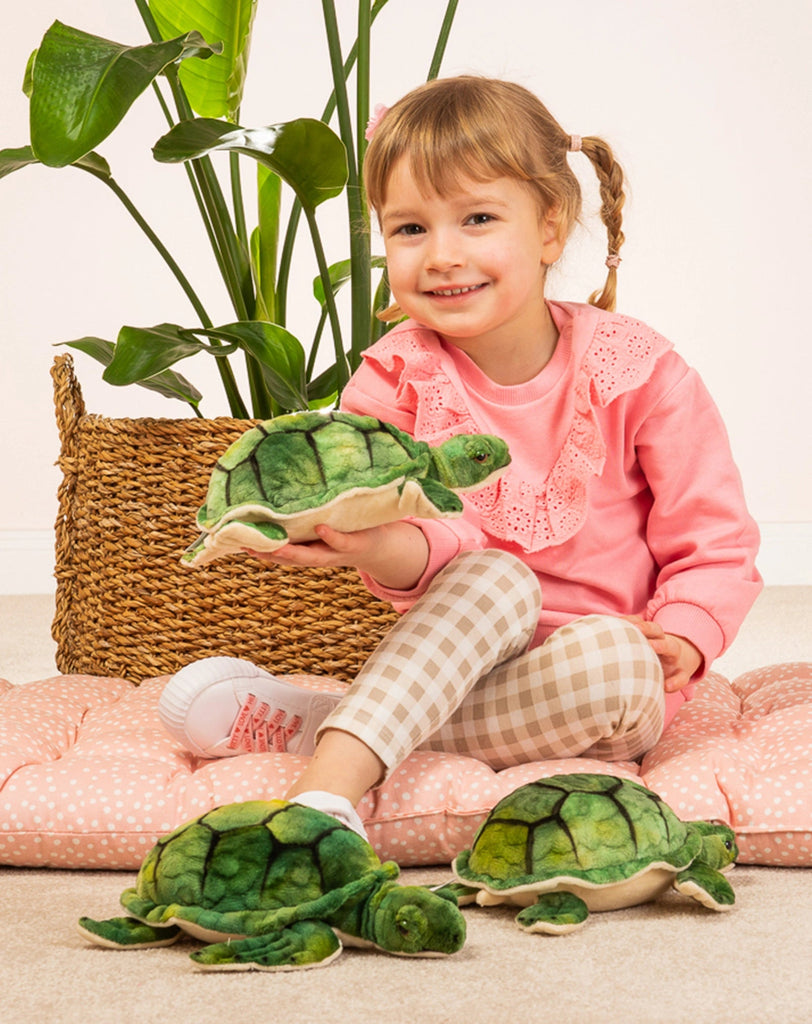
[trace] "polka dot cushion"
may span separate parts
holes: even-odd
[[[744,863],[777,865],[812,865],[812,664],[789,664],[754,671],[731,683],[718,675],[709,675],[641,765],[629,762],[609,764],[587,759],[542,761],[498,772],[473,759],[457,755],[415,751],[380,790],[369,793],[358,807],[378,854],[406,866],[445,864],[469,844],[488,810],[506,793],[540,776],[570,772],[606,772],[639,779],[666,799],[683,819],[719,819],[734,826]],[[162,731],[156,709],[165,678],[151,680],[136,688],[124,679],[61,676],[17,687],[0,680],[0,865],[135,869],[159,836],[219,803],[281,796],[303,767],[303,759],[287,754],[250,754],[214,761],[196,759]],[[296,676],[300,685],[324,687],[324,679]],[[330,682],[330,688],[341,692],[342,683]]]

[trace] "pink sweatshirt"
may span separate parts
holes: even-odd
[[[639,321],[581,304],[550,302],[549,307],[560,333],[554,356],[534,380],[513,387],[495,384],[463,353],[412,320],[400,324],[364,353],[364,361],[342,394],[342,409],[384,418],[419,439],[436,444],[457,433],[493,433],[507,441],[513,461],[503,477],[483,490],[464,496],[465,512],[460,519],[418,521],[430,544],[429,566],[413,592],[390,591],[366,577],[368,588],[404,611],[424,592],[432,577],[462,550],[497,547],[517,554],[538,574],[544,605],[533,644],[541,643],[558,626],[589,613],[638,614],[691,641],[705,658],[700,677],[730,644],[762,586],[754,565],[759,531],[746,509],[740,480],[721,418],[698,374],[684,363],[667,340]],[[667,721],[694,689],[667,695]]]

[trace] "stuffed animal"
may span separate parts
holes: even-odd
[[[475,902],[483,906],[510,904],[526,908],[517,915],[518,926],[529,932],[567,933],[585,924],[589,912],[624,908],[652,900],[671,887],[716,911],[729,910],[735,899],[732,888],[720,872],[731,868],[738,852],[733,831],[726,826],[701,822],[683,823],[657,795],[636,782],[607,775],[583,773],[549,777],[521,787],[500,801],[488,816],[475,837],[472,848],[459,854],[452,867],[457,881],[438,889],[457,895],[460,905]]]
[[[369,844],[356,833],[319,810],[278,799],[222,805],[184,825],[159,841],[145,858],[134,887],[123,891],[121,905],[133,916],[100,921],[80,918],[79,932],[92,943],[112,948],[135,949],[172,944],[185,932],[211,943],[190,956],[204,970],[288,970],[326,965],[340,954],[343,942],[405,956],[444,956],[457,952],[465,943],[466,927],[453,895],[439,895],[422,886],[403,886],[395,881],[400,871],[394,862],[381,863]]]
[[[457,435],[434,448],[375,418],[345,413],[304,412],[281,416],[250,429],[230,446],[214,467],[205,503],[198,512],[197,523],[203,534],[183,554],[182,563],[195,567],[244,548],[270,552],[289,542],[315,540],[314,526],[326,523],[346,533],[411,516],[423,518],[454,517],[462,514],[463,505],[456,493],[479,489],[499,476],[511,461],[505,441],[489,435]]]

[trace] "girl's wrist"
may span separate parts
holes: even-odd
[[[379,586],[388,590],[409,591],[416,586],[425,572],[429,557],[429,547],[425,536],[418,526],[405,522],[394,522],[379,528],[375,543],[366,557],[356,565],[358,569],[372,577]]]

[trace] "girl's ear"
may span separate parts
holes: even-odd
[[[547,265],[551,265],[557,262],[563,251],[566,242],[567,232],[567,227],[562,216],[560,207],[551,207],[541,215],[540,226],[542,246],[542,260]]]

